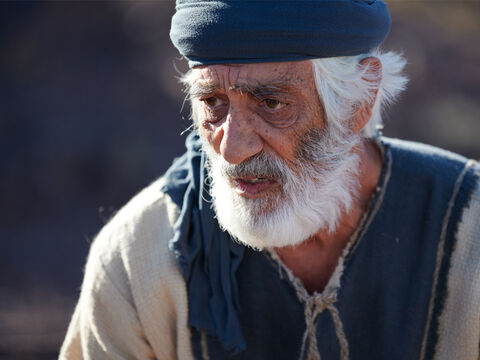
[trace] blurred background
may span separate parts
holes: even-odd
[[[180,134],[189,126],[187,105],[181,112],[184,97],[175,77],[187,68],[168,39],[171,14],[174,10],[174,0],[138,1],[4,1],[0,2],[0,189],[0,359],[55,359],[79,293],[83,268],[91,241],[102,226],[128,199],[164,172],[175,157],[182,153],[185,136]],[[385,135],[434,144],[474,158],[480,158],[480,1],[387,1],[392,13],[393,27],[384,49],[402,51],[408,60],[406,71],[410,79],[408,90],[385,116]]]

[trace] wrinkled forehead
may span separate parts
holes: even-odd
[[[236,89],[261,85],[276,87],[285,89],[305,86],[313,81],[313,73],[310,61],[296,61],[292,62],[259,63],[247,64],[239,64],[217,65],[199,66],[191,69],[187,80],[189,86],[194,87],[198,86],[205,87],[210,87],[226,91]]]

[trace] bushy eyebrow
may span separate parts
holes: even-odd
[[[237,91],[241,93],[241,94],[246,93],[254,97],[258,98],[262,98],[284,94],[288,92],[288,84],[283,83],[276,83],[264,84],[260,83],[252,84],[245,84],[235,85],[230,88],[230,90]]]
[[[195,83],[191,84],[188,84],[186,91],[190,98],[203,98],[213,93],[218,90],[219,87],[218,84],[212,83]]]
[[[247,94],[257,98],[262,98],[280,95],[288,93],[289,85],[287,82],[279,82],[264,84],[260,83],[250,84],[237,84],[230,87],[229,90],[235,91],[243,94]],[[214,93],[220,89],[219,83],[197,83],[199,82],[188,85],[187,92],[190,98],[204,98]]]

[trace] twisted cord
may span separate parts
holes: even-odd
[[[277,265],[280,276],[283,280],[283,273],[285,273],[293,286],[299,299],[304,305],[304,312],[306,325],[306,329],[303,336],[301,350],[299,360],[304,360],[306,356],[306,360],[321,360],[321,356],[318,347],[316,333],[316,324],[318,316],[326,309],[331,313],[337,338],[340,346],[340,360],[349,360],[349,346],[344,331],[342,322],[340,318],[338,310],[335,306],[337,299],[337,292],[335,288],[325,290],[323,294],[310,295],[305,288],[299,279],[295,277],[291,271],[283,263],[276,252],[268,248],[269,259],[273,260]],[[306,353],[307,347],[308,342],[308,352]]]
[[[304,359],[305,357],[306,346],[308,341],[308,350],[306,356],[306,360],[321,360],[320,351],[319,353],[316,333],[316,324],[318,316],[325,310],[327,310],[331,313],[335,328],[336,334],[340,345],[341,357],[340,355],[341,360],[348,360],[349,356],[349,348],[343,328],[343,325],[340,318],[338,310],[334,305],[337,300],[336,293],[328,296],[310,296],[303,299],[305,302],[305,309],[306,329],[303,336],[302,345],[300,356],[300,360]]]
[[[339,313],[337,308],[332,304],[332,305],[328,307],[328,309],[332,315],[333,320],[334,322],[337,338],[340,344],[341,354],[341,360],[348,360],[349,358],[349,347],[348,342],[345,335],[343,327],[343,324],[339,316]]]

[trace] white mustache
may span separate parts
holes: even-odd
[[[286,180],[287,176],[285,167],[289,168],[285,161],[263,152],[262,152],[255,155],[239,164],[231,164],[219,158],[216,159],[214,166],[218,166],[222,176],[232,179],[245,177],[260,178],[274,179],[283,184]]]

